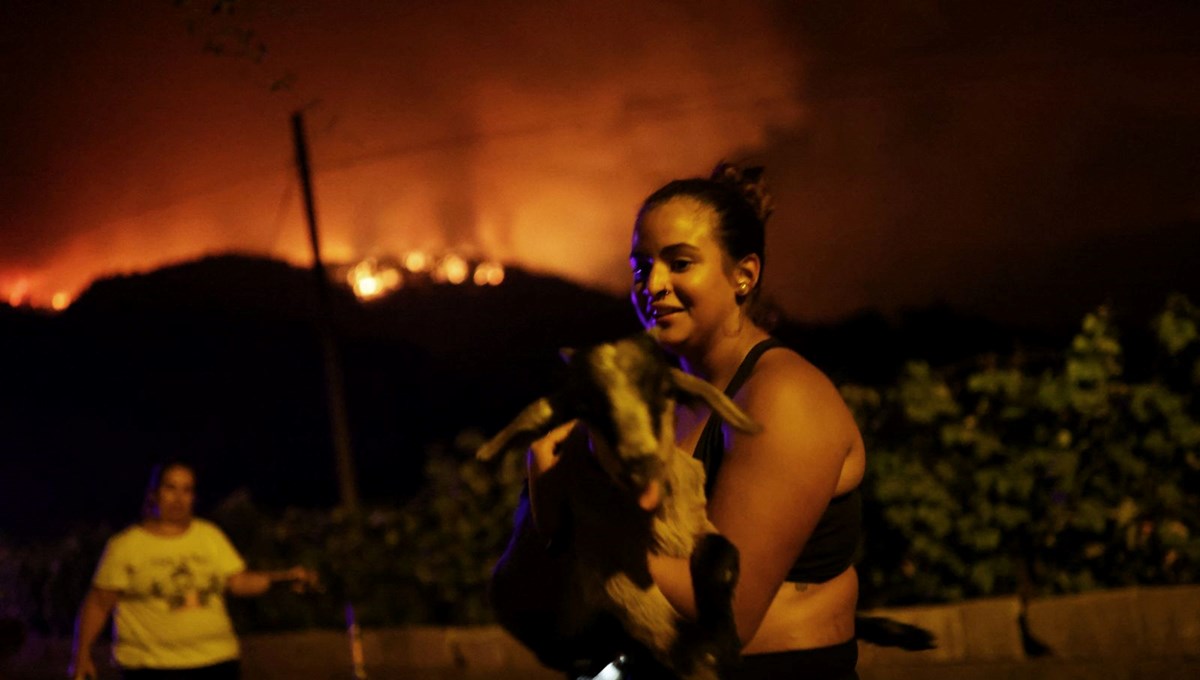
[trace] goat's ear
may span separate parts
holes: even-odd
[[[528,406],[519,413],[514,420],[493,437],[483,444],[476,452],[477,459],[484,461],[489,460],[511,446],[530,443],[568,419],[556,408],[553,400],[549,398],[541,398]]]
[[[679,369],[672,367],[670,373],[672,382],[681,394],[693,396],[703,400],[724,420],[739,431],[753,434],[761,431],[761,426],[715,386],[702,379],[687,373]]]

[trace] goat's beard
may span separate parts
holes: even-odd
[[[663,465],[657,455],[623,456],[618,453],[621,447],[612,445],[600,437],[591,437],[591,451],[612,482],[639,499],[639,505],[647,493],[659,493],[662,488]],[[656,500],[652,506],[658,506]]]

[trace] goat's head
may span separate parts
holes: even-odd
[[[516,419],[479,449],[477,456],[485,461],[509,446],[526,445],[562,423],[578,418],[588,425],[599,461],[616,482],[639,492],[660,475],[663,462],[675,445],[674,408],[677,400],[702,400],[730,425],[744,432],[758,432],[759,426],[716,387],[705,381],[671,366],[652,336],[645,333],[563,354],[569,368],[565,386],[559,393],[536,401],[520,413]]]

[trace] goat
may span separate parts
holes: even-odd
[[[719,535],[707,516],[703,465],[676,447],[674,417],[676,400],[702,400],[739,431],[758,432],[759,426],[714,385],[671,366],[651,335],[641,334],[564,355],[569,367],[563,390],[535,401],[476,452],[479,459],[488,460],[510,446],[526,445],[559,425],[577,418],[587,426],[595,456],[582,447],[565,447],[551,473],[559,474],[567,493],[566,509],[574,533],[568,563],[571,601],[564,606],[583,608],[571,621],[586,621],[598,610],[612,613],[629,635],[648,649],[657,661],[685,680],[716,680],[724,668],[738,660],[740,647],[732,612],[732,597],[738,570],[736,547]],[[680,617],[649,576],[647,552],[689,559],[699,617],[693,622]],[[662,499],[652,514],[639,510],[636,500],[653,484],[658,484]]]

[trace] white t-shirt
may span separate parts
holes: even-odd
[[[206,520],[193,519],[188,529],[178,536],[158,536],[135,524],[109,539],[93,579],[94,587],[120,592],[114,616],[114,657],[122,668],[194,668],[236,659],[239,655],[238,641],[225,607],[224,594],[227,577],[245,570],[245,562],[221,530]]]

